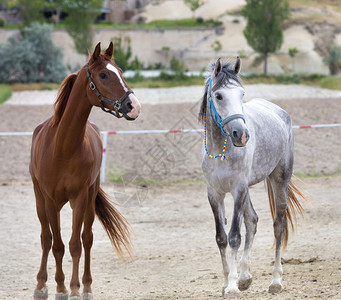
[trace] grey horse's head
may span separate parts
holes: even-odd
[[[203,97],[199,114],[199,120],[203,121],[205,117],[208,118],[214,118],[214,115],[218,115],[222,121],[221,126],[223,128],[222,132],[226,132],[230,137],[234,145],[238,147],[244,147],[249,139],[249,134],[243,114],[243,103],[244,89],[239,74],[241,63],[239,56],[235,63],[227,62],[222,63],[219,58],[215,63],[211,63],[211,75],[207,78],[205,86],[205,92]],[[209,105],[211,100],[211,109]]]

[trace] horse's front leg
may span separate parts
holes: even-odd
[[[66,288],[64,283],[65,277],[62,266],[63,257],[64,257],[65,248],[64,244],[62,240],[60,228],[60,211],[57,210],[51,198],[46,203],[46,211],[51,229],[53,234],[53,240],[52,251],[55,258],[56,266],[55,280],[57,284],[56,288],[56,292],[55,299],[58,300],[68,300],[68,292]]]
[[[250,262],[251,252],[253,240],[257,230],[258,217],[252,205],[251,200],[247,192],[247,197],[245,205],[244,216],[244,221],[246,230],[245,243],[243,254],[240,261],[240,275],[238,281],[238,288],[242,291],[248,289],[252,282],[252,276],[250,273]]]
[[[45,200],[42,195],[39,188],[37,183],[34,182],[34,190],[36,197],[36,208],[38,217],[41,224],[41,238],[42,256],[41,263],[39,271],[37,275],[37,284],[36,288],[34,292],[34,300],[44,300],[48,298],[48,290],[46,284],[48,275],[47,270],[47,265],[48,255],[52,245],[52,236],[48,219],[46,214],[45,205]]]
[[[69,201],[71,205],[73,211],[72,224],[72,233],[71,238],[69,242],[69,248],[73,263],[72,275],[70,283],[71,294],[70,295],[70,299],[76,300],[81,298],[79,290],[80,289],[79,272],[79,263],[82,250],[81,240],[80,236],[81,232],[87,200],[87,193],[82,193],[75,198]]]
[[[224,279],[223,288],[223,296],[226,287],[228,286],[228,282],[229,268],[227,261],[227,236],[225,230],[225,211],[224,202],[225,194],[220,194],[216,192],[212,189],[208,187],[208,198],[214,215],[216,228],[216,241],[219,248],[222,262]]]
[[[243,216],[244,213],[245,201],[247,199],[248,191],[247,187],[242,189],[240,188],[233,194],[234,200],[234,209],[230,231],[228,237],[228,242],[230,246],[231,250],[231,254],[230,271],[228,278],[228,285],[225,290],[224,296],[229,296],[234,294],[239,293],[239,289],[237,285],[238,281],[237,262],[237,256],[238,252],[241,242],[241,238],[240,229]]]

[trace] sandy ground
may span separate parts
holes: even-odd
[[[191,184],[159,185],[130,187],[116,184],[105,185],[104,189],[121,204],[120,210],[132,224],[134,231],[135,260],[126,264],[120,263],[113,251],[109,241],[97,220],[94,227],[94,244],[92,252],[92,269],[94,294],[97,300],[120,299],[219,299],[221,295],[222,276],[220,258],[215,242],[215,230],[213,218],[206,196],[204,183]],[[341,188],[340,177],[307,180],[304,188],[311,198],[311,204],[306,207],[307,212],[304,220],[300,220],[297,233],[291,240],[287,249],[283,254],[284,262],[283,292],[279,296],[268,295],[267,288],[270,283],[274,253],[271,249],[273,238],[272,224],[265,192],[263,184],[259,184],[251,190],[251,197],[259,218],[258,229],[253,248],[251,271],[254,279],[250,290],[241,293],[240,299],[341,299],[341,271],[340,262],[341,219],[340,198]],[[0,229],[1,240],[0,257],[0,299],[31,299],[35,284],[35,277],[40,261],[40,227],[35,214],[34,198],[31,184],[12,183],[0,186],[1,204]],[[71,220],[70,209],[67,204],[62,211],[62,226],[63,238],[66,245],[70,236]],[[54,274],[54,260],[51,254],[48,267],[49,275],[48,285],[52,298],[55,289]],[[71,276],[71,259],[67,250],[63,265],[68,283]],[[231,220],[231,199],[228,195],[225,203]]]
[[[107,182],[104,186],[105,191],[120,204],[119,208],[134,227],[135,260],[126,264],[120,263],[98,221],[95,222],[94,230],[95,240],[92,253],[93,288],[96,299],[219,299],[221,295],[222,276],[220,259],[215,240],[215,230],[213,218],[206,196],[206,190],[200,166],[202,134],[177,135],[162,135],[130,136],[109,136]],[[267,290],[270,281],[274,254],[271,248],[273,237],[272,223],[263,184],[259,184],[251,190],[251,197],[260,219],[253,249],[252,272],[255,281],[249,290],[241,294],[240,299],[341,299],[341,268],[339,263],[341,255],[341,219],[340,198],[341,190],[340,163],[341,133],[340,128],[295,130],[295,172],[321,176],[313,179],[306,178],[304,187],[311,200],[305,219],[299,221],[297,235],[292,238],[284,255],[284,291],[278,296],[268,295]],[[0,299],[31,299],[40,262],[40,227],[35,211],[35,202],[28,172],[30,137],[0,137],[0,211]],[[91,118],[103,130],[167,129],[201,128],[196,119],[199,102],[183,103],[177,100],[173,103],[143,104],[142,117],[133,123],[113,118],[97,109],[92,110]],[[293,97],[280,100],[280,93],[272,92],[276,103],[288,110],[295,124],[340,123],[341,98],[329,96],[325,97]],[[0,106],[0,131],[32,131],[36,125],[52,114],[52,105],[15,105],[5,104]],[[62,211],[62,230],[64,242],[67,247],[70,236],[71,220],[70,209],[67,204]],[[50,255],[48,285],[52,296],[55,288],[53,256]],[[70,280],[71,264],[70,256],[67,250],[64,261],[67,284]],[[225,198],[229,222],[231,218],[231,196]],[[303,95],[299,87],[289,91],[294,95]],[[125,178],[124,184],[116,182],[122,180],[122,174]]]

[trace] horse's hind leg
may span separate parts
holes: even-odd
[[[45,201],[36,182],[34,184],[34,189],[36,200],[36,207],[37,213],[41,226],[41,238],[42,256],[40,268],[37,275],[37,284],[36,288],[34,292],[34,300],[43,299],[48,299],[48,292],[46,284],[47,280],[47,265],[48,255],[51,248],[52,242],[52,236],[49,225],[45,210]]]
[[[281,261],[281,250],[284,233],[286,229],[286,225],[285,216],[287,208],[288,200],[288,188],[291,176],[292,176],[292,164],[289,160],[289,165],[287,164],[280,163],[269,177],[268,184],[271,184],[272,191],[274,199],[275,208],[274,225],[274,231],[276,247],[275,260],[273,272],[273,278],[269,288],[269,293],[278,293],[282,291],[282,286],[281,279],[283,272]]]
[[[223,288],[222,292],[224,297],[225,288],[228,286],[229,267],[227,261],[227,236],[225,230],[225,214],[224,199],[225,195],[216,193],[213,189],[208,188],[208,198],[214,215],[216,228],[216,240],[220,253],[222,262],[224,279]]]
[[[81,239],[80,240],[81,234],[81,229],[83,224],[85,211],[87,202],[87,198],[88,194],[86,190],[86,192],[81,193],[76,197],[74,199],[70,199],[70,204],[72,208],[73,212],[72,223],[72,234],[69,243],[70,254],[71,254],[73,264],[71,281],[70,282],[70,290],[71,288],[70,298],[75,299],[81,299],[79,291],[80,287],[79,274],[79,263],[81,255],[82,250]]]
[[[92,226],[94,221],[95,215],[95,209],[94,205],[96,195],[94,192],[92,196],[93,200],[89,202],[87,206],[84,217],[84,223],[83,227],[82,238],[84,250],[84,271],[82,279],[83,286],[83,290],[82,299],[85,300],[92,300],[93,298],[91,286],[92,282],[92,279],[90,265],[90,256],[91,248],[93,243],[93,239]]]
[[[250,262],[251,252],[253,240],[257,230],[258,217],[252,205],[251,200],[248,193],[246,203],[245,202],[244,221],[246,230],[245,243],[243,254],[240,261],[240,275],[238,281],[238,288],[242,291],[248,289],[252,282],[252,276],[249,271],[250,271]]]

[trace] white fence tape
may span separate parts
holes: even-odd
[[[203,129],[180,129],[178,130],[142,130],[120,131],[101,131],[102,140],[103,146],[102,163],[101,170],[101,182],[105,181],[106,166],[107,140],[108,135],[125,134],[157,134],[180,133],[188,133],[203,132]],[[293,128],[296,129],[320,128],[335,127],[341,127],[341,123],[336,123],[332,124],[326,124],[304,125],[294,125]],[[0,132],[0,136],[31,136],[34,132]]]

